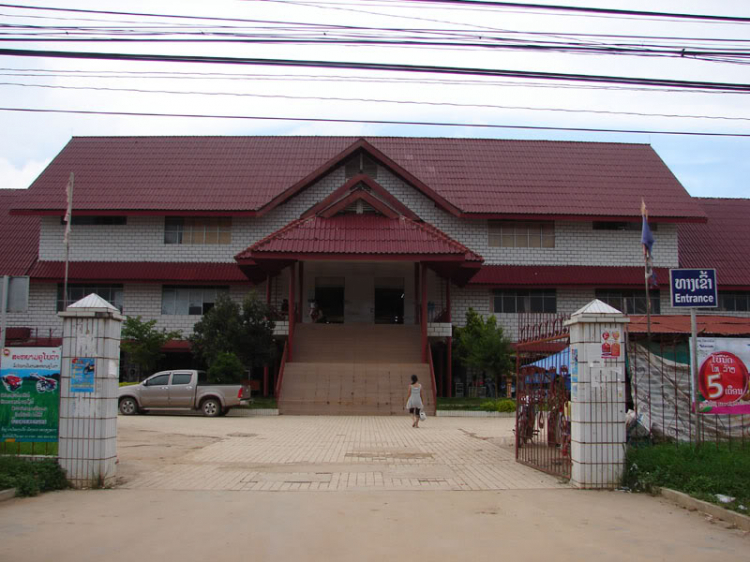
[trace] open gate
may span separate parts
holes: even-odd
[[[515,449],[517,461],[551,474],[569,479],[571,475],[570,436],[570,368],[569,333],[564,324],[568,317],[560,315],[525,315],[520,319],[519,340],[516,346],[516,409]]]

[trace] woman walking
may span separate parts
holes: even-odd
[[[421,393],[422,386],[418,381],[418,377],[415,375],[411,375],[411,384],[409,388],[409,392],[406,407],[412,415],[413,422],[412,427],[419,428],[420,412],[424,408]]]

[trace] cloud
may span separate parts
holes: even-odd
[[[48,164],[51,160],[41,161],[31,160],[27,161],[19,168],[5,158],[0,158],[0,189],[7,189],[11,188],[16,189],[28,188],[30,185]]]

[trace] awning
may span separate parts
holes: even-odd
[[[69,281],[74,283],[79,282],[151,282],[213,284],[219,283],[224,284],[247,283],[248,279],[235,263],[192,263],[170,262],[70,262],[69,267]],[[62,282],[64,278],[64,262],[40,261],[31,268],[30,277],[36,281]]]

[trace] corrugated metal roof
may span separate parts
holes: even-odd
[[[678,227],[680,267],[693,268],[717,268],[717,281],[721,290],[734,286],[750,289],[750,199],[694,198],[702,207],[708,217],[707,224],[685,224]]]
[[[641,198],[645,197],[652,218],[702,219],[703,213],[650,146],[637,144],[477,139],[368,137],[364,140],[443,199],[465,213],[533,215],[639,217]],[[20,208],[38,211],[62,211],[65,207],[65,186],[71,170],[76,175],[74,208],[78,210],[239,212],[258,210],[342,153],[360,139],[349,137],[74,137],[34,183]]]
[[[702,314],[697,317],[697,327],[699,335],[725,335],[729,336],[750,335],[750,318],[742,318],[726,316],[715,316]],[[651,315],[651,332],[655,334],[675,333],[684,334],[691,334],[690,315]],[[647,316],[630,316],[631,321],[628,326],[628,331],[635,333],[647,333]]]
[[[500,287],[532,286],[552,288],[569,286],[592,287],[645,287],[644,266],[623,266],[619,267],[570,265],[560,266],[483,265],[479,272],[470,280],[469,285],[488,285]],[[664,268],[655,268],[658,283],[666,291],[669,287],[669,270]]]
[[[33,264],[38,255],[39,237],[39,218],[31,216],[15,216],[9,214],[9,210],[18,199],[24,197],[28,190],[0,189],[0,275],[19,276],[26,275]]]
[[[271,254],[311,255],[315,254],[368,255],[455,256],[470,261],[483,261],[480,257],[433,226],[403,217],[393,218],[376,215],[343,214],[328,218],[317,216],[297,220],[253,245],[235,257],[240,260]]]
[[[228,283],[247,282],[247,278],[235,263],[191,263],[169,262],[70,262],[69,277],[70,282],[87,281],[130,282],[209,283]],[[64,262],[39,261],[35,264],[30,273],[32,279],[40,281],[61,281],[64,276]]]

